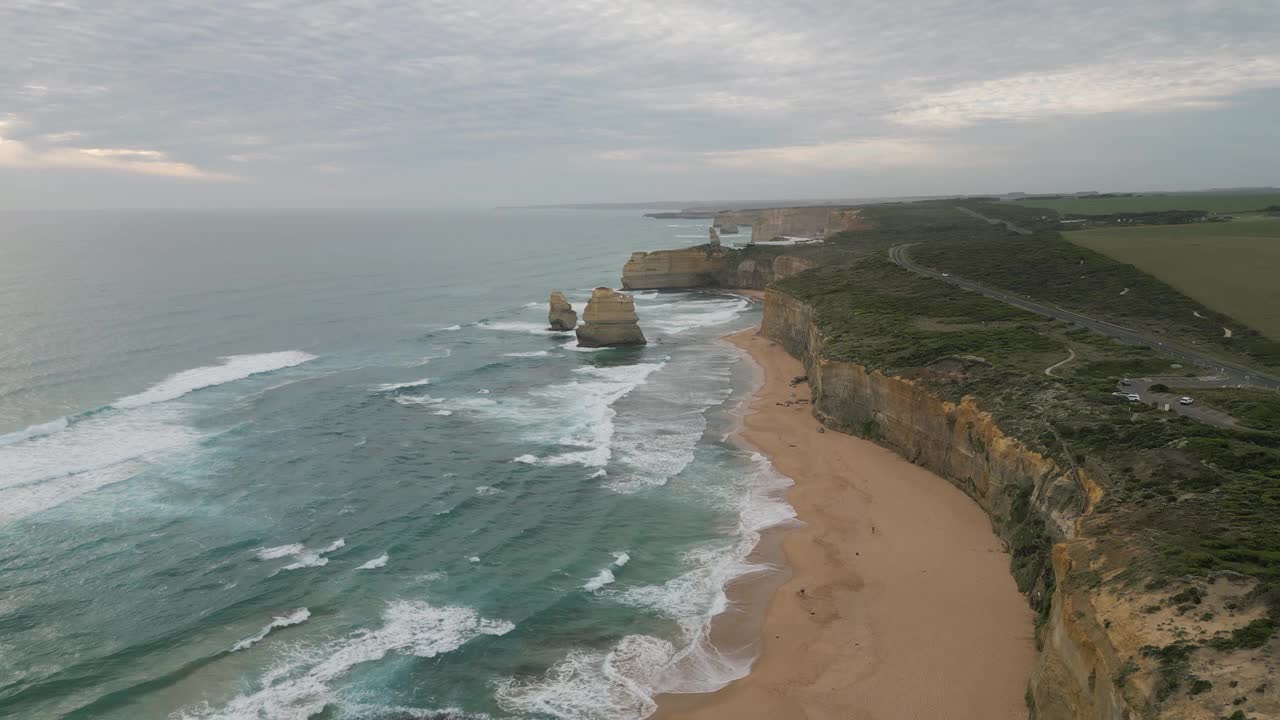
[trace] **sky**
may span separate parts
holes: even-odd
[[[787,0],[665,0],[3,0],[0,4],[0,208],[163,207],[443,207],[576,202],[874,197],[965,193],[1151,190],[1280,185],[1280,3],[1275,0]]]

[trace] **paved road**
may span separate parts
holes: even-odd
[[[1031,235],[1033,231],[1021,227],[1015,224],[1011,221],[991,218],[964,207],[956,206],[957,210],[977,219],[982,220],[994,225],[999,224],[1005,225],[1009,230],[1022,235]]]
[[[1097,331],[1132,345],[1148,346],[1187,365],[1209,369],[1222,378],[1217,386],[1250,385],[1280,390],[1280,378],[1232,363],[1225,362],[1196,352],[1186,347],[1161,338],[1145,335],[1138,331],[1057,307],[1035,302],[1027,298],[995,289],[939,271],[920,266],[911,261],[906,251],[910,243],[889,248],[889,257],[894,263],[918,274],[948,282],[954,285],[1047,317],[1062,320]]]

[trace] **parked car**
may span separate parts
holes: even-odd
[[[1179,399],[1179,403],[1182,405],[1192,405],[1194,401],[1192,397],[1185,396]]]
[[[1121,385],[1124,386],[1130,386],[1132,385],[1132,381],[1128,378],[1122,378],[1121,381]]]
[[[1133,402],[1137,402],[1141,401],[1140,395],[1136,393],[1129,393],[1124,396],[1130,401]]]

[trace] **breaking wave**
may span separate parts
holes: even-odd
[[[223,384],[255,375],[298,365],[313,360],[316,356],[300,351],[284,351],[264,354],[230,356],[223,358],[222,364],[197,368],[178,373],[138,394],[119,399],[110,406],[117,409],[129,409],[176,399],[196,390]]]
[[[273,630],[294,625],[300,624],[310,618],[310,612],[306,607],[295,610],[286,615],[273,618],[272,622],[253,635],[237,642],[230,649],[231,653],[244,650],[266,638]]]
[[[505,680],[498,687],[497,698],[501,707],[508,712],[547,715],[566,720],[585,720],[646,717],[656,710],[655,696],[664,693],[710,693],[747,674],[757,650],[753,645],[724,652],[709,641],[712,619],[729,607],[725,588],[734,579],[772,569],[748,560],[763,530],[794,521],[794,511],[781,496],[791,481],[775,472],[765,457],[753,455],[752,468],[740,482],[731,500],[739,518],[733,535],[691,551],[684,556],[686,571],[666,583],[614,591],[605,587],[614,580],[612,568],[606,568],[584,585],[584,589],[626,605],[654,610],[676,622],[681,631],[678,643],[647,635],[627,635],[608,651],[574,650],[539,678]],[[625,565],[625,553],[619,553],[614,567]]]
[[[377,569],[380,568],[385,567],[389,559],[389,555],[385,553],[364,563],[355,569],[360,570]]]
[[[374,387],[373,392],[393,392],[398,390],[425,386],[431,383],[430,378],[424,378],[419,380],[401,383],[396,383],[382,384]]]
[[[481,618],[474,610],[464,607],[436,607],[421,601],[396,601],[387,604],[380,628],[357,630],[344,638],[318,646],[299,644],[288,649],[283,658],[264,675],[257,690],[239,695],[219,708],[208,704],[186,708],[170,717],[178,720],[307,720],[331,705],[342,705],[342,699],[332,685],[355,666],[379,660],[392,653],[430,659],[445,654],[482,635],[501,636],[515,628],[511,622]]]

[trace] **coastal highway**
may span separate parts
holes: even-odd
[[[911,261],[907,253],[910,243],[889,248],[889,257],[895,264],[918,274],[943,281],[962,288],[1050,318],[1067,321],[1107,335],[1133,345],[1148,346],[1185,364],[1213,370],[1218,376],[1217,386],[1250,385],[1280,390],[1280,379],[1258,371],[1201,354],[1184,346],[1128,328],[1057,307],[1038,303],[1024,297],[993,288],[940,271],[918,265]]]

